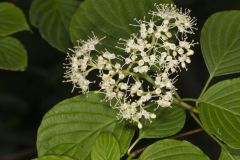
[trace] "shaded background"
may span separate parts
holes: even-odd
[[[36,141],[37,129],[44,114],[53,106],[60,101],[78,94],[77,92],[71,94],[71,84],[62,83],[63,71],[62,63],[64,62],[65,54],[60,52],[53,48],[45,41],[40,37],[38,30],[32,27],[32,32],[23,32],[13,35],[20,39],[25,46],[28,52],[28,67],[25,72],[13,72],[0,70],[0,160],[26,160],[36,157],[35,145]],[[193,57],[192,62],[187,72],[182,72],[176,85],[182,97],[188,97],[197,98],[208,77],[208,73],[203,61],[201,54],[200,48],[198,45],[195,49],[196,53]],[[240,0],[175,0],[176,4],[185,8],[190,8],[192,11],[192,15],[198,19],[199,30],[196,35],[196,41],[199,41],[199,34],[205,20],[214,12],[233,9],[240,9]],[[201,148],[213,160],[218,158],[220,151],[218,145],[214,142],[203,132],[202,132],[195,135],[185,138]],[[4,0],[13,3],[20,7],[24,12],[27,18],[30,6],[32,0]],[[183,130],[184,131],[199,128],[199,126],[188,116],[187,122]],[[220,80],[219,78],[212,81],[214,83]],[[146,144],[140,143],[138,147]]]

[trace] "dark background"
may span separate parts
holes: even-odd
[[[0,160],[26,160],[36,157],[36,149],[35,151],[37,130],[43,116],[49,109],[61,100],[77,95],[77,93],[71,93],[71,85],[69,84],[62,83],[63,71],[62,63],[64,62],[65,54],[60,52],[53,48],[45,41],[41,37],[37,29],[32,27],[32,32],[22,32],[14,35],[22,41],[28,52],[28,66],[25,72],[13,72],[0,70]],[[182,72],[176,85],[182,97],[188,97],[197,98],[208,77],[208,73],[203,60],[199,44],[195,49],[196,53],[194,56],[187,72]],[[190,8],[192,11],[192,15],[198,19],[198,26],[199,30],[196,35],[196,41],[199,41],[199,37],[201,29],[205,21],[211,14],[219,11],[235,9],[240,9],[240,0],[175,0],[176,4],[184,8]],[[199,146],[213,160],[218,158],[220,151],[219,147],[204,132],[203,132],[184,138]],[[8,0],[21,8],[24,12],[27,18],[30,6],[32,0]],[[187,122],[183,130],[184,131],[199,128],[199,126],[188,116]],[[214,79],[213,83],[214,83],[224,78],[230,78],[228,77]],[[139,145],[146,145],[142,143]]]

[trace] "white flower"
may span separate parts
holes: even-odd
[[[122,90],[127,90],[128,88],[128,84],[126,83],[119,83],[119,88]]]
[[[67,59],[69,62],[69,64],[65,64],[67,70],[64,75],[64,76],[66,79],[65,83],[66,82],[72,82],[73,84],[73,90],[74,88],[78,88],[82,89],[82,92],[87,92],[89,88],[90,81],[86,79],[86,75],[87,76],[90,69],[88,69],[88,66],[91,65],[92,61],[91,53],[94,49],[95,51],[95,45],[97,45],[98,44],[100,40],[95,36],[92,37],[94,38],[91,38],[86,41],[78,41],[78,45],[73,48],[75,49],[70,49],[71,52],[73,52],[72,54],[68,53]]]
[[[118,118],[130,121],[136,124],[140,130],[143,126],[141,122],[142,118],[151,121],[157,117],[157,111],[158,107],[171,107],[174,93],[176,89],[174,85],[178,73],[183,68],[187,69],[187,64],[191,62],[191,56],[194,54],[193,47],[196,43],[188,40],[188,34],[194,34],[195,26],[195,18],[191,18],[189,10],[178,9],[175,5],[165,4],[156,5],[156,11],[148,12],[153,16],[149,19],[137,20],[139,32],[131,35],[129,39],[125,40],[121,39],[119,43],[124,46],[120,47],[126,54],[121,56],[117,53],[113,53],[106,50],[102,52],[95,50],[101,39],[94,36],[85,41],[79,41],[78,45],[71,49],[72,54],[68,54],[67,60],[70,62],[64,67],[68,70],[65,73],[66,82],[73,82],[73,88],[80,88],[84,94],[89,91],[89,84],[94,83],[89,81],[87,77],[93,70],[99,70],[98,77],[102,79],[99,84],[100,92],[105,94],[107,101],[116,100],[112,108],[119,110]],[[156,105],[151,105],[150,109],[145,106],[150,102]],[[94,51],[94,57],[92,54]]]

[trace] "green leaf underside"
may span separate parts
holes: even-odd
[[[153,144],[146,148],[146,149],[142,154],[139,159],[140,160],[208,160],[209,158],[197,147],[190,143],[186,141],[181,141],[169,139],[164,139],[166,140],[161,140]]]
[[[134,18],[141,19],[145,16],[145,17],[149,17],[148,12],[155,9],[154,4],[165,3],[171,3],[171,0],[110,0],[112,1],[106,0],[85,0],[74,15],[71,22],[70,28],[70,32],[71,38],[73,43],[80,39],[86,39],[93,34],[92,32],[100,38],[106,37],[102,42],[102,48],[106,48],[110,51],[117,51],[118,53],[122,50],[116,49],[115,46],[119,46],[118,42],[120,38],[126,39],[130,37],[131,34],[137,31],[137,27],[131,26],[129,24],[138,24],[134,20]]]
[[[1,3],[0,4],[0,37],[8,36],[8,35],[21,31],[25,30],[29,30],[29,27],[26,21],[25,17],[23,13],[19,8],[14,5],[10,3],[3,2]]]
[[[120,150],[119,145],[117,141],[113,135],[109,133],[103,133],[105,134],[101,134],[97,139],[93,147],[91,154],[91,160],[120,160]]]
[[[221,153],[219,160],[240,160],[240,149],[236,149],[226,148],[228,149],[222,148]]]
[[[238,79],[227,80],[220,82],[213,86],[209,88],[203,96],[200,101],[200,118],[204,127],[209,133],[213,134],[230,146],[230,147],[235,148],[240,148],[240,141],[239,137],[240,133],[240,126],[239,128],[240,120],[240,78],[236,78]]]
[[[0,69],[3,69],[15,71],[24,71],[27,65],[27,53],[23,45],[17,39],[10,37],[6,37],[4,38],[0,38]]]
[[[86,96],[79,96],[72,98],[66,100],[58,104],[54,107],[45,115],[43,120],[38,131],[38,137],[37,144],[39,157],[40,156],[52,154],[63,154],[78,160],[84,160],[89,158],[91,150],[97,138],[101,133],[108,132],[113,134],[119,142],[119,146],[121,151],[121,155],[124,155],[129,145],[134,134],[134,131],[123,124],[116,120],[116,111],[110,108],[109,104],[102,102],[104,96],[99,94],[95,94],[91,93]]]
[[[43,38],[54,47],[64,52],[71,46],[71,43],[69,33],[69,24],[72,16],[78,7],[80,3],[79,0],[34,0],[31,6],[30,11],[30,18],[31,24],[38,28]]]
[[[205,23],[201,33],[201,47],[204,59],[207,66],[209,72],[211,76],[218,76],[240,72],[240,23],[239,25],[240,17],[240,11],[223,11],[225,12],[220,12],[212,15]]]
[[[186,116],[184,111],[183,109],[176,106],[175,106],[171,108],[164,108],[160,107],[157,111],[155,111],[157,114],[157,118],[152,121],[152,123],[145,124],[143,128],[140,131],[140,138],[160,138],[170,136],[175,134],[181,130],[184,125]]]
[[[51,155],[53,156],[46,156],[34,159],[35,160],[74,160],[74,159],[64,156],[57,156]]]

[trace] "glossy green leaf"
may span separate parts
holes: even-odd
[[[64,156],[57,156],[51,155],[53,156],[49,155],[51,156],[46,156],[34,159],[35,160],[74,160],[74,159]]]
[[[5,38],[0,38],[0,69],[3,69],[17,71],[24,71],[27,65],[27,53],[23,45],[16,39],[11,37],[7,37]]]
[[[45,115],[43,120],[38,131],[37,147],[39,156],[47,155],[51,154],[60,155],[64,154],[77,160],[84,160],[89,158],[91,150],[98,136],[102,133],[108,132],[113,134],[118,141],[121,151],[121,155],[123,155],[130,143],[132,137],[134,133],[134,131],[123,124],[116,120],[116,111],[111,108],[107,103],[101,101],[105,98],[103,95],[91,93],[85,96],[79,96],[65,100],[54,107]]]
[[[220,12],[212,15],[205,23],[201,33],[201,47],[204,59],[207,66],[209,72],[211,76],[217,76],[235,73],[240,72],[240,22],[239,24],[240,18],[240,11],[223,11],[225,12]]]
[[[91,160],[120,160],[120,150],[119,145],[116,139],[112,134],[108,133],[102,133],[97,139],[93,147],[91,154]]]
[[[30,16],[31,24],[38,28],[43,38],[54,47],[64,52],[68,49],[67,48],[71,46],[71,43],[69,33],[69,24],[72,16],[75,11],[78,7],[80,2],[78,1],[80,0],[34,0],[32,3],[30,10]]]
[[[111,51],[116,51],[115,47],[120,38],[129,38],[131,34],[137,30],[137,27],[130,26],[129,24],[136,24],[133,18],[142,19],[149,16],[148,12],[155,9],[154,4],[165,3],[171,3],[171,0],[85,0],[74,15],[70,26],[70,30],[71,38],[73,43],[80,39],[86,39],[87,37],[92,35],[92,32],[100,38],[106,37],[102,42],[104,47]]]
[[[224,148],[222,148],[221,153],[219,160],[240,160],[240,149],[233,149],[226,147]]]
[[[197,147],[190,143],[186,141],[181,141],[169,139],[164,139],[166,140],[161,140],[153,144],[146,148],[146,149],[142,154],[139,159],[140,160],[208,160],[209,158]]]
[[[157,118],[152,121],[152,123],[144,125],[144,126],[140,131],[140,138],[160,138],[170,136],[175,134],[181,130],[184,125],[186,116],[184,111],[183,109],[176,106],[175,106],[171,108],[164,108],[160,107],[156,112],[157,114]]]
[[[25,30],[29,30],[29,27],[26,21],[25,17],[23,13],[19,8],[14,5],[10,3],[2,2],[4,3],[0,3],[0,35],[1,37],[10,35],[11,34],[21,31]]]
[[[200,100],[200,118],[202,122],[203,126],[209,133],[214,135],[220,139],[233,148],[240,148],[240,138],[239,140],[240,131],[240,78],[237,79],[227,80],[220,82],[209,88]]]

